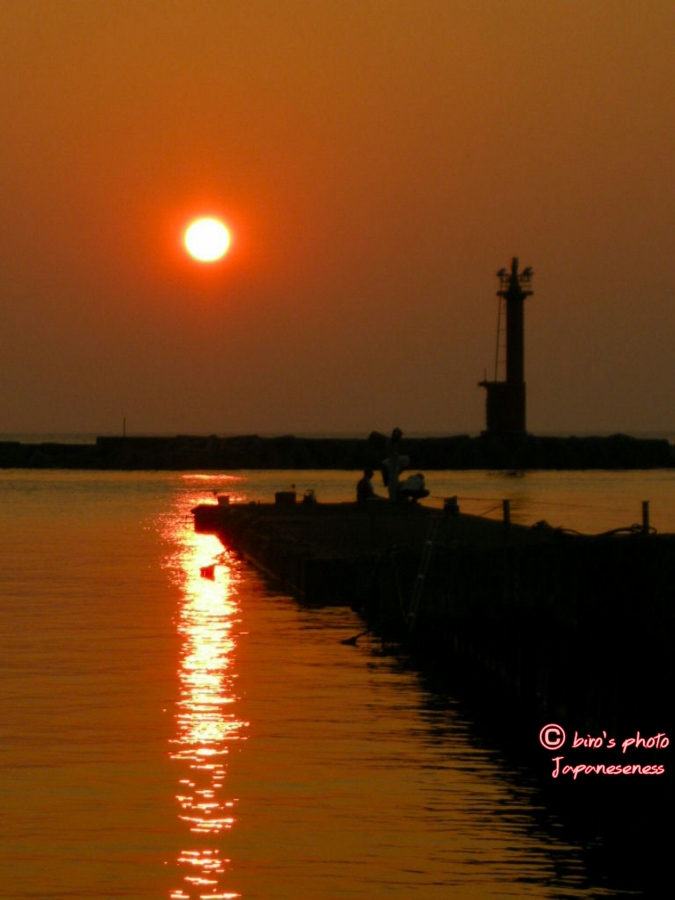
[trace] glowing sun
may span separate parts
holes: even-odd
[[[214,262],[225,256],[230,244],[230,235],[228,230],[222,222],[213,218],[202,218],[193,222],[187,229],[184,236],[185,247],[190,255],[195,259],[201,262]]]

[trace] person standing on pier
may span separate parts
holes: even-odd
[[[399,477],[400,473],[409,463],[409,459],[400,453],[400,443],[402,436],[402,431],[398,428],[394,428],[387,444],[387,457],[384,461],[382,470],[384,483],[388,490],[389,498],[393,503],[398,499]]]

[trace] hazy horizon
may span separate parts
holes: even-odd
[[[239,432],[227,433],[210,430],[203,432],[186,431],[168,432],[132,431],[125,434],[121,432],[29,432],[0,433],[0,441],[20,441],[26,443],[35,443],[55,441],[61,443],[93,443],[100,437],[157,438],[207,438],[213,435],[220,439],[251,437],[271,439],[289,436],[300,439],[367,439],[372,432],[363,433],[349,432],[336,433],[322,432],[309,433],[284,431],[270,432]],[[602,432],[528,432],[529,437],[554,438],[580,438],[595,437],[604,438],[620,435],[636,439],[663,439],[675,444],[675,429],[668,431],[642,432],[622,430]],[[437,439],[467,436],[473,438],[479,437],[481,432],[413,432],[404,434],[403,439]]]

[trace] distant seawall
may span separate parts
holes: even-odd
[[[91,444],[0,442],[0,468],[84,469],[97,470],[157,470],[316,469],[358,470],[368,466],[378,469],[386,455],[387,436],[375,431],[365,438],[310,438],[290,436],[270,437],[250,436],[99,437]],[[666,439],[640,439],[619,434],[608,437],[539,437],[532,435],[505,437],[464,435],[445,437],[403,439],[401,449],[410,459],[410,468],[422,470],[501,469],[513,470],[550,469],[562,470],[671,468],[675,466],[675,449]]]

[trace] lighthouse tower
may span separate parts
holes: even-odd
[[[532,270],[529,266],[519,273],[517,258],[512,258],[510,270],[502,269],[496,274],[501,283],[497,295],[500,300],[494,382],[485,380],[478,384],[487,390],[486,405],[486,434],[524,434],[526,430],[526,389],[524,377],[524,300],[533,293],[530,287]],[[502,349],[502,324],[505,319],[505,380],[497,381]]]

